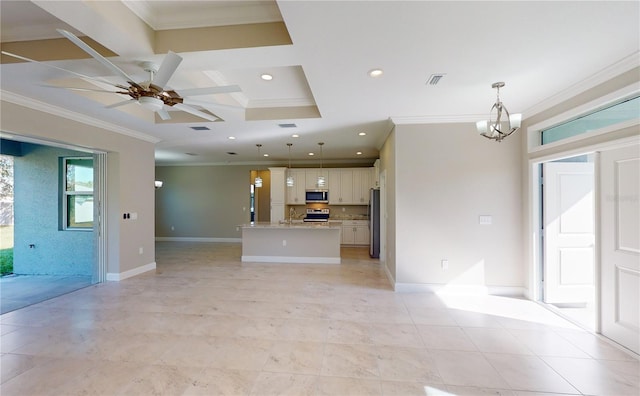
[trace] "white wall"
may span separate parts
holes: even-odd
[[[107,152],[108,184],[108,206],[107,210],[108,226],[108,253],[107,273],[112,274],[120,274],[146,265],[155,264],[154,217],[154,143],[110,131],[30,108],[3,100],[1,104],[2,108],[1,130],[6,133],[60,143],[64,143]],[[138,220],[123,220],[121,215],[126,212],[138,214]],[[141,247],[144,253],[138,253]]]
[[[426,124],[422,125],[397,125],[391,137],[395,136],[395,172],[389,178],[395,177],[395,266],[396,286],[397,290],[448,285],[465,285],[520,288],[524,286],[525,267],[521,260],[522,245],[520,235],[522,229],[520,176],[521,152],[519,139],[514,138],[498,143],[479,137],[473,124]],[[492,215],[493,225],[478,225],[479,215]],[[449,260],[448,271],[441,268],[441,259]]]

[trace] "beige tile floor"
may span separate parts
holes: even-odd
[[[520,395],[579,394],[616,396],[640,394],[640,364],[634,356],[573,325],[531,301],[498,297],[471,297],[425,293],[403,294],[393,292],[377,260],[369,260],[366,249],[344,248],[342,265],[274,264],[240,263],[240,244],[176,243],[164,242],[157,245],[157,272],[118,282],[100,284],[0,316],[1,383],[0,395],[220,395]]]

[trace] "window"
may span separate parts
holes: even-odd
[[[543,145],[601,128],[621,122],[637,118],[640,113],[640,97],[635,97],[599,110],[578,118],[542,131],[542,143]]]
[[[94,186],[93,169],[93,158],[63,158],[64,179],[63,184],[63,228],[75,230],[93,230],[93,191]]]

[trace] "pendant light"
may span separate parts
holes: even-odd
[[[322,175],[323,157],[323,152],[322,147],[323,149],[324,142],[319,142],[318,144],[320,147],[320,158],[321,162],[320,167],[320,173],[318,176],[316,185],[320,188],[325,187],[326,183],[325,177]]]
[[[258,174],[254,181],[254,184],[256,188],[261,188],[262,186],[262,179],[259,175],[259,172]],[[258,158],[260,158],[260,152],[262,145],[263,144],[256,144],[258,151]]]
[[[478,133],[486,138],[500,142],[505,138],[512,134],[520,128],[522,116],[521,114],[510,114],[501,101],[499,95],[500,88],[505,86],[505,82],[495,82],[491,87],[497,90],[497,98],[490,111],[489,121],[483,120],[476,123]],[[508,125],[506,130],[504,130],[503,121]],[[493,116],[494,110],[496,114],[495,119]],[[502,120],[504,115],[507,120]]]
[[[294,179],[292,175],[290,174],[291,164],[291,149],[292,143],[286,143],[286,144],[288,147],[289,156],[288,169],[288,173],[289,173],[286,179],[286,186],[289,187],[293,187],[294,185]]]

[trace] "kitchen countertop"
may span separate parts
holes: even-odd
[[[258,222],[251,224],[243,224],[239,226],[242,228],[253,228],[276,229],[290,229],[294,228],[301,229],[336,229],[341,228],[341,222],[330,221],[328,222],[296,222],[291,224],[287,223],[280,223]]]

